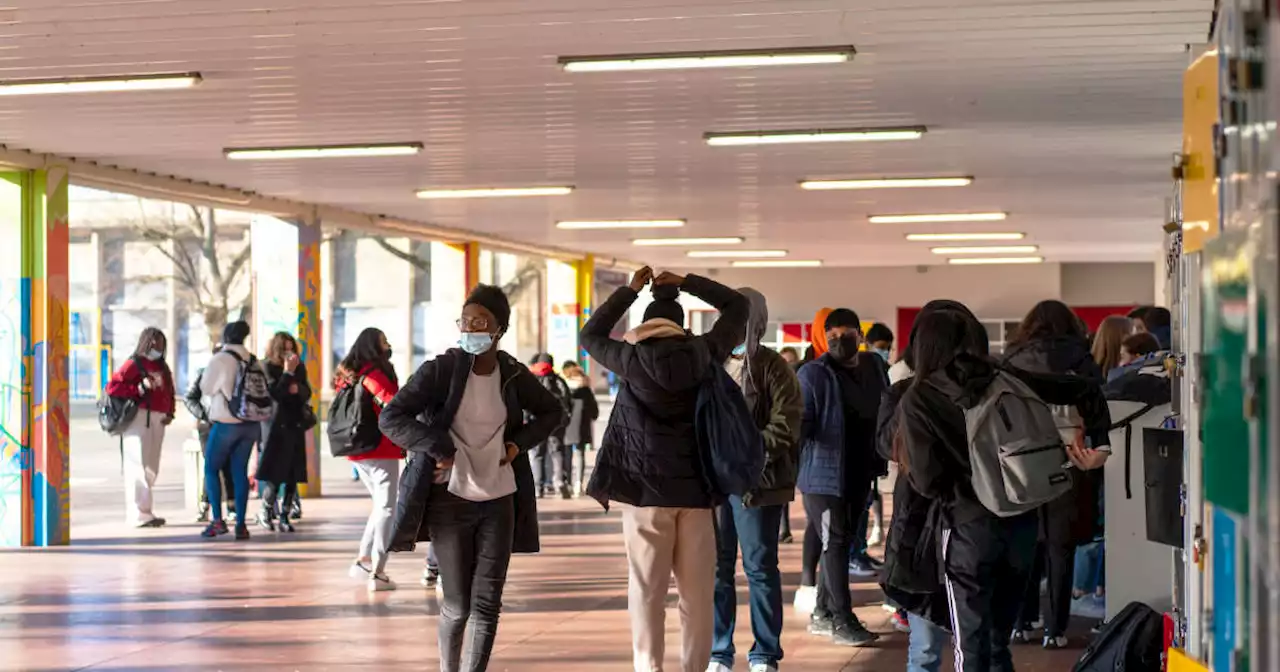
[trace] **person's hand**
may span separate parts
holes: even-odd
[[[164,380],[163,375],[159,372],[153,372],[148,374],[145,383],[149,389],[157,389],[162,387]]]
[[[295,383],[289,385],[288,392],[289,394],[294,395],[298,394],[299,386]]]
[[[506,452],[504,457],[500,462],[500,466],[505,466],[511,464],[519,453],[519,448],[513,443],[508,442],[505,445]]]
[[[685,281],[685,277],[670,271],[663,271],[654,281],[655,286],[670,285],[678,287],[682,285]]]
[[[1085,447],[1081,444],[1077,443],[1072,443],[1066,447],[1068,457],[1073,464],[1082,471],[1092,471],[1103,467],[1109,457],[1109,453]]]
[[[443,483],[446,472],[454,466],[454,458],[444,458],[446,459],[437,460],[435,464],[434,476],[433,480],[437,483]]]
[[[630,288],[637,293],[641,291],[653,278],[653,271],[650,266],[644,266],[634,274],[630,283]]]
[[[171,424],[174,420],[174,415],[166,415],[162,420],[162,425],[167,426]]]
[[[284,358],[283,367],[285,371],[291,374],[295,372],[300,362],[299,356],[295,353],[290,353]]]

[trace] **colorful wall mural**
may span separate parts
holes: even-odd
[[[313,388],[318,391],[312,397],[313,408],[319,413],[320,390],[327,382],[322,379],[324,349],[322,345],[320,312],[321,294],[320,252],[321,230],[319,222],[299,223],[296,228],[297,270],[296,283],[298,300],[295,306],[297,325],[297,335],[302,359]],[[321,496],[320,462],[320,429],[318,425],[310,434],[307,441],[307,467],[308,483],[300,486],[302,496],[313,497]]]
[[[70,318],[68,272],[69,237],[66,170],[56,168],[45,171],[17,171],[0,173],[0,544],[5,546],[62,545],[70,542],[69,507],[69,391],[68,368]]]

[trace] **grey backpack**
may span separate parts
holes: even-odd
[[[1007,372],[998,372],[978,404],[965,411],[973,487],[980,502],[996,516],[1012,517],[1034,509],[1068,492],[1073,487],[1064,443],[1051,408],[1023,382]]]

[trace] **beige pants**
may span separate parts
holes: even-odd
[[[713,615],[716,551],[712,509],[650,508],[627,508],[623,512],[623,528],[629,566],[628,605],[632,630],[634,669],[638,672],[662,672],[665,652],[665,604],[671,577],[675,576],[682,630],[681,672],[704,672],[710,661],[714,622]]]

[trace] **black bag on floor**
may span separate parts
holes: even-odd
[[[1103,627],[1101,631],[1089,645],[1075,666],[1072,672],[1158,672],[1162,669],[1163,621],[1161,615],[1145,604],[1134,602],[1128,605]]]

